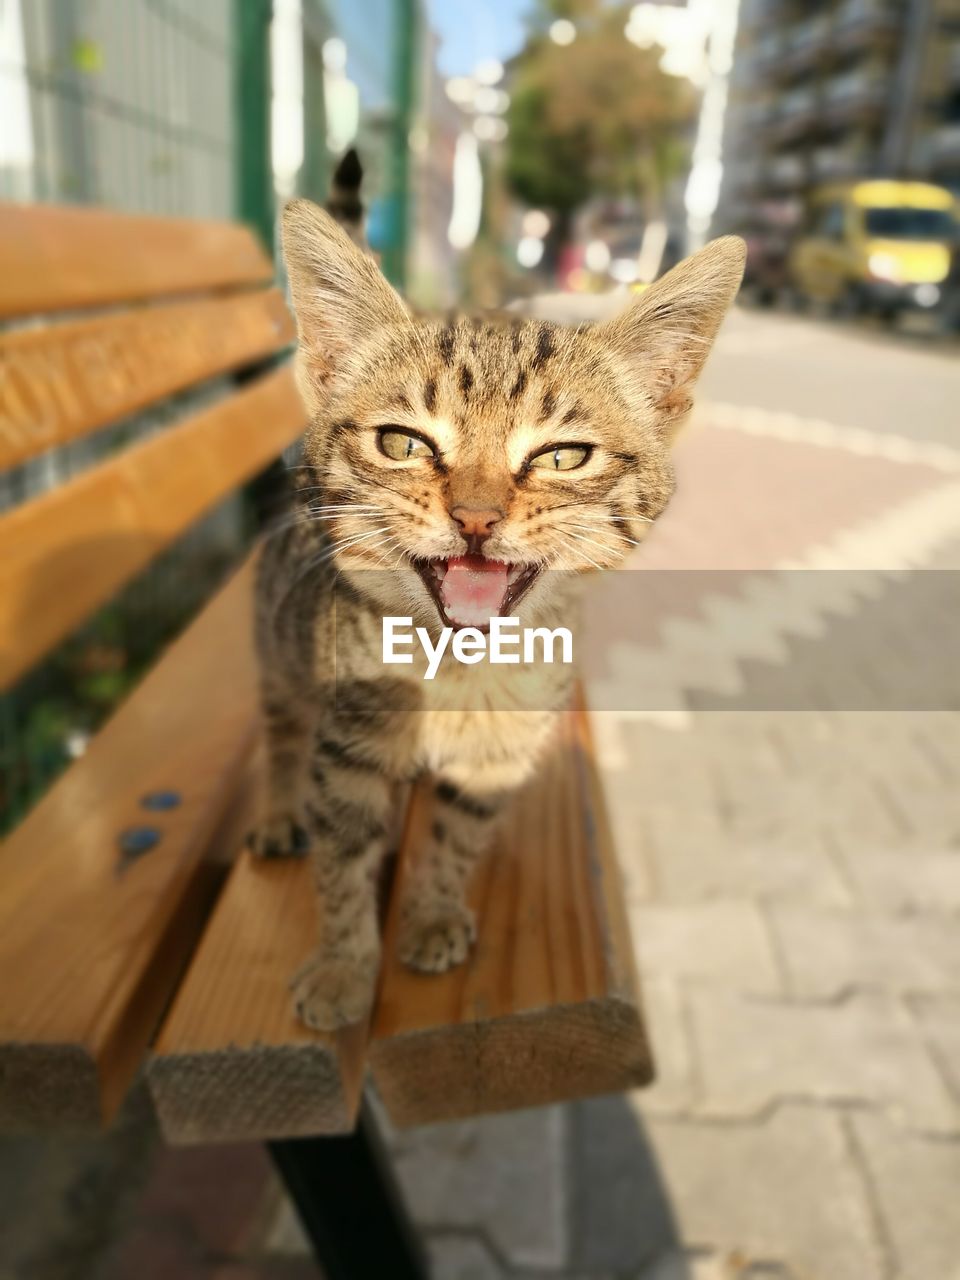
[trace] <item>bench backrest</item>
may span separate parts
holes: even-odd
[[[195,388],[188,406],[170,405],[169,424],[118,450],[90,449],[104,459],[0,514],[0,695],[235,488],[269,465],[304,429],[304,416],[288,365],[276,361],[294,339],[294,324],[273,279],[273,264],[250,231],[235,224],[134,216],[96,209],[0,205],[0,469],[14,493],[44,455]],[[114,1109],[138,1065],[200,929],[224,870],[216,866],[220,818],[249,757],[256,725],[248,565],[216,597],[5,842],[0,862],[0,1127],[41,1123],[88,1124]],[[147,832],[159,842],[147,859],[126,842]],[[155,798],[173,797],[174,807],[159,813],[151,807]],[[237,837],[225,833],[231,857]]]
[[[98,209],[0,205],[0,470],[16,466],[52,448],[71,442],[214,377],[262,363],[291,344],[295,331],[282,296],[272,284],[273,266],[251,231],[236,224],[126,215]],[[0,517],[0,690],[4,690],[216,503],[274,459],[303,429],[303,414],[287,367],[262,374],[231,394]]]

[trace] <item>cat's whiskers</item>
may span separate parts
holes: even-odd
[[[350,517],[347,513],[307,513],[304,518],[304,523],[318,523],[340,521],[344,521]],[[388,513],[384,512],[369,513],[364,512],[358,513],[358,517],[382,518]]]
[[[303,509],[311,513],[332,514],[340,515],[381,513],[385,511],[384,507],[347,505],[337,507],[331,506],[318,505],[310,502],[303,503]]]
[[[317,509],[328,510],[340,510],[357,509],[362,510],[377,509],[376,504],[354,502],[332,503],[322,503],[316,502]],[[318,492],[322,493],[326,491],[326,486],[310,486],[294,491],[298,493]],[[311,500],[312,506],[316,500]]]
[[[641,541],[629,537],[614,530],[599,528],[591,525],[575,524],[567,521],[565,527],[572,529],[576,529],[594,533],[604,536],[612,537],[620,541],[636,546],[642,545]]]
[[[261,539],[265,543],[271,541],[282,534],[295,525],[302,522],[302,518],[298,515],[291,516],[287,514],[283,519],[271,523]]]
[[[351,510],[362,516],[385,514],[386,509],[373,508],[361,510],[357,508],[346,508],[342,514],[335,516],[332,512],[328,514],[321,509],[315,509],[308,506],[300,506],[272,522],[263,538],[265,542],[277,537],[296,526],[309,524],[316,519],[325,519],[344,518]]]
[[[377,549],[388,544],[392,540],[388,537],[361,549],[364,556],[372,553],[375,566],[381,566],[385,564],[386,560],[386,556],[383,551],[378,552]]]
[[[627,523],[634,520],[651,524],[655,523],[653,519],[638,513],[627,515],[595,513],[591,513],[590,519],[612,522]],[[591,499],[572,501],[556,504],[548,509],[550,513],[574,507],[595,506],[597,500]]]
[[[573,536],[568,534],[563,533],[563,531],[554,529],[554,532],[565,541],[566,544],[573,548],[574,553],[580,556],[596,569],[602,571],[603,567],[597,563],[576,545],[581,539],[574,540]]]
[[[326,548],[315,556],[310,557],[285,588],[274,604],[271,621],[276,617],[285,602],[302,580],[314,571],[323,567],[339,552],[388,530],[389,526],[385,525],[380,528],[340,542]]]
[[[364,556],[369,552],[375,552],[377,548],[387,545],[393,541],[392,536],[388,535],[387,537],[383,538],[376,542],[357,547],[357,556]],[[380,555],[376,557],[376,562],[382,564],[384,561],[384,556]]]
[[[403,493],[382,481],[369,477],[367,482],[390,492],[397,501],[396,505],[398,511],[407,516],[416,519],[419,523],[424,523],[421,509]]]
[[[336,555],[352,546],[359,544],[378,534],[386,532],[391,526],[385,525],[358,535],[354,535],[338,540],[327,550],[323,558],[324,561],[331,559]]]
[[[399,553],[398,557],[389,568],[392,572],[401,564],[406,553],[401,545],[394,536],[389,536],[380,543],[375,544],[369,549],[386,544],[393,544],[391,549],[396,549]],[[377,558],[378,564],[386,564],[387,556],[382,552]]]
[[[309,518],[303,510],[297,509],[270,523],[267,531],[263,536],[262,541],[267,542],[277,537],[298,525],[304,525],[309,523]]]
[[[270,616],[270,625],[273,626],[282,608],[300,583],[305,578],[315,569],[320,567],[327,558],[322,554],[310,558],[294,575],[289,583],[285,584],[277,598],[273,601],[273,605]]]
[[[611,544],[601,542],[596,539],[588,537],[581,533],[576,533],[570,532],[569,536],[573,537],[576,542],[584,542],[596,547],[607,554],[619,554],[619,549],[610,545]],[[582,528],[582,526],[577,526],[567,525],[565,527],[568,532],[576,528]],[[619,537],[619,535],[614,534],[613,537]]]
[[[594,520],[617,523],[629,523],[634,520],[651,524],[654,523],[653,519],[639,514],[635,514],[627,516],[615,515],[606,515],[598,513],[590,516],[590,520]]]
[[[300,509],[311,514],[337,515],[342,517],[352,514],[358,514],[362,515],[382,513],[386,508],[374,507],[357,507],[353,506],[335,507],[317,505],[308,502],[301,505]]]

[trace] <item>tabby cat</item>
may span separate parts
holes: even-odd
[[[379,867],[389,845],[396,785],[426,774],[435,788],[435,821],[401,907],[400,958],[415,969],[439,973],[465,960],[475,932],[464,889],[504,804],[535,768],[571,695],[572,667],[461,667],[442,682],[424,682],[422,664],[383,666],[383,615],[409,616],[432,635],[512,612],[526,625],[558,625],[574,607],[574,587],[588,572],[618,566],[663,510],[675,486],[669,453],[671,435],[691,406],[691,390],[742,275],[745,247],[737,237],[717,240],[667,274],[610,323],[572,328],[508,316],[415,318],[376,265],[330,215],[305,200],[294,200],[284,212],[283,243],[299,334],[297,381],[309,417],[298,511],[265,545],[258,570],[257,629],[269,770],[268,806],[250,842],[258,855],[311,854],[320,910],[319,945],[291,982],[296,1012],[310,1028],[330,1029],[366,1018],[381,957],[376,896]]]

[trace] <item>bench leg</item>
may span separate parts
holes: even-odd
[[[300,1218],[326,1280],[356,1280],[360,1277],[388,1277],[392,1280],[428,1280],[429,1270],[422,1246],[410,1220],[374,1118],[367,1104],[363,1103],[355,1131],[351,1135],[273,1141],[268,1144],[269,1152]]]

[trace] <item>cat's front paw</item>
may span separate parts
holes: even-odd
[[[290,985],[296,1016],[311,1030],[333,1031],[343,1026],[365,1021],[372,1006],[379,965],[379,954],[347,958],[321,949],[313,953],[291,980]]]
[[[420,903],[404,913],[399,933],[399,956],[408,967],[424,972],[441,973],[462,963],[466,958],[476,935],[473,913],[462,903],[445,901],[437,904],[432,909]]]
[[[302,857],[310,850],[309,834],[299,814],[289,811],[278,811],[267,814],[247,837],[247,843],[253,854],[259,858]]]

